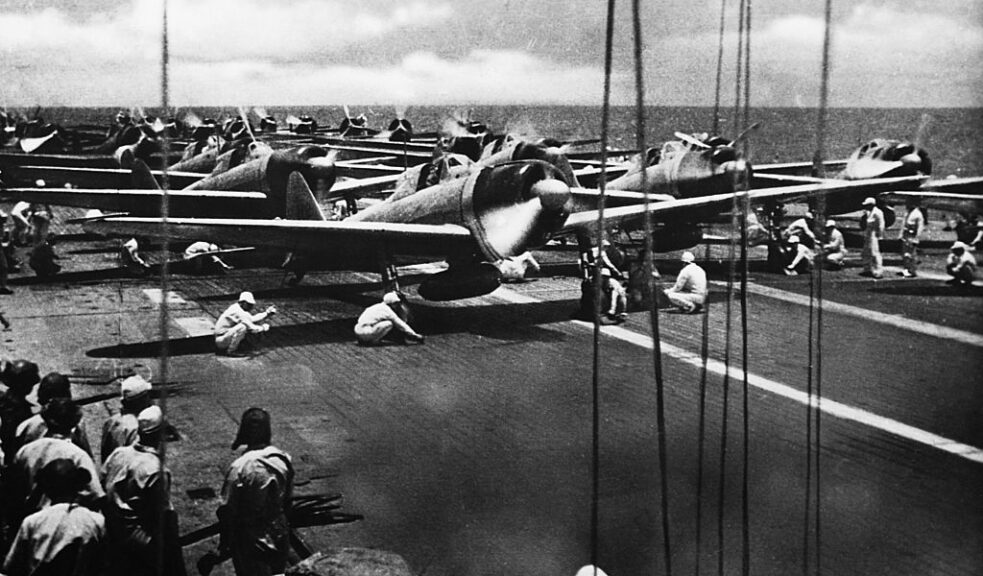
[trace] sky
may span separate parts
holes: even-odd
[[[169,102],[174,106],[239,105],[426,104],[539,104],[600,105],[603,95],[606,0],[581,0],[168,0]],[[161,53],[163,0],[0,0],[0,106],[158,106],[161,102]],[[834,0],[829,103],[834,106],[881,107],[983,107],[983,0]],[[713,105],[722,0],[641,0],[644,99],[651,105]],[[824,1],[758,0],[751,5],[751,103],[756,106],[814,106],[819,103]],[[635,98],[631,2],[620,0],[616,5],[611,101],[631,105]],[[738,0],[725,0],[723,102],[732,104],[736,63]]]

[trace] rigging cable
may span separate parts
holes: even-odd
[[[748,576],[750,572],[750,522],[749,499],[749,395],[748,306],[748,219],[750,215],[750,199],[749,194],[750,180],[747,167],[751,157],[750,138],[744,138],[742,145],[745,164],[740,187],[744,191],[741,215],[741,281],[740,285],[741,303],[742,367],[742,519],[742,576]],[[741,0],[744,6],[743,17],[746,22],[743,27],[745,36],[744,41],[744,123],[742,131],[750,125],[750,88],[751,0]]]
[[[704,461],[706,426],[706,393],[708,372],[709,350],[709,330],[710,298],[708,297],[704,305],[704,312],[702,320],[701,341],[701,368],[699,392],[698,458],[696,508],[696,528],[695,536],[696,542],[695,575],[699,576],[702,550],[702,514],[703,492]],[[709,261],[711,256],[710,243],[705,244],[704,261]]]
[[[653,244],[653,231],[649,210],[651,202],[651,192],[647,184],[647,167],[643,161],[643,168],[641,172],[641,182],[644,193],[645,231],[644,263],[643,270],[649,298],[649,313],[653,344],[653,364],[655,377],[657,405],[656,409],[658,456],[658,464],[660,476],[660,505],[666,575],[671,576],[671,554],[669,523],[668,478],[666,451],[666,430],[664,400],[664,384],[662,370],[662,355],[658,316],[656,287],[652,272]],[[639,0],[632,0],[632,10],[634,41],[634,57],[636,84],[636,139],[637,147],[645,159],[645,126],[642,33]]]
[[[726,0],[721,0],[720,20],[718,40],[718,47],[715,88],[715,97],[713,115],[713,123],[712,134],[715,135],[719,134],[720,113],[720,105],[722,70],[724,44],[725,22]]]
[[[724,560],[725,540],[724,535],[726,492],[726,464],[727,458],[731,347],[732,335],[732,303],[734,296],[734,279],[737,274],[736,265],[736,236],[741,229],[738,219],[741,212],[737,187],[735,185],[731,209],[731,230],[728,248],[728,269],[725,310],[724,375],[722,385],[722,402],[721,449],[719,458],[718,513],[717,535],[718,539],[718,575],[724,576]],[[743,81],[741,74],[743,65],[745,28],[744,23],[745,0],[741,0],[739,7],[739,22],[737,60],[735,83],[735,97],[733,113],[733,125],[735,129],[741,125],[740,118]],[[742,297],[742,312],[744,309],[744,301]]]
[[[160,359],[160,371],[161,387],[159,404],[165,423],[167,422],[167,400],[169,341],[168,329],[169,321],[168,291],[169,287],[169,258],[170,244],[168,236],[169,230],[169,184],[168,173],[169,151],[169,138],[166,129],[159,134],[161,141],[162,175],[161,215],[163,230],[163,240],[160,247],[162,259],[160,280],[161,300],[159,312],[159,331],[161,340]],[[165,557],[168,520],[167,520],[169,493],[170,488],[166,472],[167,443],[166,434],[162,433],[159,448],[160,480],[157,484],[162,493],[158,499],[160,506],[156,548],[157,566],[165,566]],[[162,112],[167,114],[169,110],[169,89],[168,66],[169,62],[168,39],[168,0],[163,0],[162,30],[161,79],[161,100]]]
[[[594,267],[594,297],[592,354],[592,414],[591,511],[590,530],[591,548],[590,559],[596,576],[598,563],[599,499],[600,424],[599,409],[600,333],[600,319],[602,296],[601,274],[599,274],[599,263],[595,258]],[[601,128],[601,170],[599,184],[598,215],[597,222],[597,253],[599,258],[603,249],[603,240],[605,232],[604,217],[606,198],[606,185],[610,112],[610,99],[612,68],[614,11],[616,0],[607,0],[607,14],[605,55],[605,64]]]
[[[819,265],[815,275],[817,307],[816,317],[815,372],[815,448],[813,452],[815,475],[814,527],[815,541],[815,564],[817,576],[822,574],[821,552],[822,538],[821,505],[821,418],[822,386],[822,360],[823,272],[825,256],[820,242],[819,247]],[[824,31],[819,113],[817,119],[817,142],[814,160],[814,170],[819,177],[824,176],[823,159],[825,152],[826,125],[828,112],[828,88],[830,65],[832,0],[826,0],[824,14]],[[817,239],[819,238],[818,227],[823,226],[826,215],[826,204],[824,195],[819,195],[817,206],[818,215],[814,221]]]

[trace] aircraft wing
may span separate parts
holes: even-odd
[[[111,217],[82,224],[86,230],[105,234],[195,241],[202,240],[224,245],[261,246],[303,253],[317,259],[319,264],[342,269],[378,271],[379,255],[385,254],[399,261],[441,260],[455,252],[470,253],[474,246],[471,233],[462,226],[371,222],[287,220],[168,219],[167,229],[159,218]]]
[[[790,162],[786,163],[755,164],[754,169],[755,173],[765,173],[777,175],[781,174],[788,175],[803,175],[810,174],[813,167],[813,162]],[[848,160],[829,160],[822,163],[825,169],[830,170],[842,170],[846,165]]]
[[[64,187],[69,184],[74,187],[103,189],[116,188],[129,188],[133,186],[133,171],[129,169],[46,166],[42,165],[13,166],[3,171],[8,184],[21,183],[30,185],[42,179],[46,187]],[[168,181],[172,189],[184,188],[204,178],[206,174],[176,171],[168,171]],[[158,183],[162,178],[162,171],[151,171]]]
[[[890,200],[900,203],[910,199],[919,199],[922,207],[933,209],[953,211],[958,212],[983,213],[983,194],[967,194],[951,192],[917,191],[900,191],[896,192],[889,192],[885,194]]]
[[[736,194],[739,202],[747,195],[752,203],[772,201],[785,203],[804,200],[817,195],[870,195],[907,188],[917,188],[925,180],[921,176],[854,181],[828,180],[812,183],[740,192]],[[733,205],[735,194],[728,193],[688,198],[660,200],[655,196],[648,206],[648,213],[655,219],[665,221],[675,219],[685,222],[698,222],[729,210]],[[624,225],[633,225],[643,221],[646,212],[644,203],[605,209],[605,220]],[[568,232],[596,225],[598,214],[596,209],[571,213],[562,229]]]
[[[359,198],[370,194],[393,189],[402,176],[402,171],[398,174],[395,174],[364,178],[341,180],[335,182],[325,197],[325,199],[330,200],[340,199],[349,194]]]
[[[158,213],[163,192],[159,190],[129,189],[12,188],[0,190],[0,197],[58,206],[67,206],[94,209],[110,212],[122,212],[139,214]],[[267,201],[266,195],[260,192],[242,192],[195,190],[172,190],[168,195],[172,213],[229,215],[264,212]]]
[[[975,177],[949,178],[938,180],[932,180],[924,184],[921,189],[928,191],[957,194],[983,194],[983,176]]]

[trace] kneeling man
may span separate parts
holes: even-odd
[[[699,311],[705,304],[707,296],[707,279],[706,272],[695,263],[695,257],[692,252],[686,251],[680,256],[684,266],[681,270],[673,287],[667,289],[663,292],[673,305],[687,313],[694,313]]]
[[[270,306],[263,312],[256,314],[251,314],[251,310],[255,307],[256,302],[251,292],[246,291],[241,293],[238,302],[226,309],[216,322],[214,329],[216,353],[232,356],[238,356],[237,349],[243,341],[248,333],[257,333],[269,331],[269,324],[259,324],[278,311],[274,306]]]

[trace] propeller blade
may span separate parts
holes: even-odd
[[[730,145],[733,146],[740,142],[744,139],[752,132],[758,129],[761,123],[759,122],[755,122],[744,130],[732,141]]]
[[[257,140],[254,134],[250,123],[248,119],[248,114],[244,106],[239,106],[238,109],[239,115],[252,141],[256,142]]]
[[[708,145],[691,135],[677,131],[673,134],[676,138],[684,142],[693,146],[706,149],[711,148]]]

